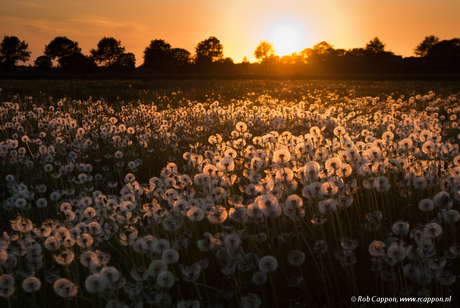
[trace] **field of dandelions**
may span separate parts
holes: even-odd
[[[254,93],[247,82],[243,97],[229,99],[215,96],[212,90],[201,100],[186,99],[186,90],[153,95],[151,100],[115,102],[95,98],[47,97],[42,91],[37,97],[22,93],[0,96],[0,307],[316,307],[351,306],[350,296],[425,297],[450,297],[452,301],[445,306],[458,305],[460,289],[458,283],[460,253],[459,214],[460,157],[459,142],[460,104],[456,93],[438,93],[429,88],[407,95],[360,96],[351,92],[338,94],[330,89],[347,89],[347,83],[329,82],[327,89],[303,92],[300,81],[284,92],[301,96],[282,100],[279,90]],[[227,96],[233,92],[231,86],[225,92]]]

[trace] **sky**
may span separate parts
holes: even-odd
[[[413,50],[426,36],[435,35],[442,40],[460,37],[460,17],[460,0],[272,0],[129,0],[0,0],[0,37],[15,36],[27,42],[32,53],[29,64],[42,55],[46,44],[58,36],[65,36],[79,43],[83,53],[88,55],[102,37],[113,37],[121,41],[126,50],[135,54],[137,67],[143,63],[143,51],[153,39],[163,39],[173,47],[183,48],[194,54],[196,45],[211,36],[217,37],[223,45],[224,57],[231,57],[237,64],[246,56],[250,62],[255,62],[254,51],[260,42],[276,40],[275,32],[283,25],[297,35],[286,33],[285,37],[296,42],[294,50],[299,52],[324,40],[336,48],[350,49],[364,46],[376,36],[386,44],[386,49],[404,57],[414,56]]]

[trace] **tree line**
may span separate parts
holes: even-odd
[[[359,68],[373,72],[384,72],[393,66],[391,64],[399,65],[397,60],[403,58],[396,56],[393,52],[385,50],[385,44],[377,37],[369,41],[365,47],[349,49],[336,49],[331,45],[324,41],[302,51],[281,57],[277,55],[272,44],[267,41],[261,41],[253,53],[258,62],[250,64],[246,56],[241,63],[237,64],[229,57],[224,57],[222,44],[216,37],[212,36],[196,44],[194,55],[182,48],[173,48],[169,43],[162,39],[155,39],[144,49],[143,64],[138,67],[146,73],[163,74],[219,74],[244,73],[269,74],[286,73],[295,74],[324,72],[329,73],[335,73],[360,72]],[[121,73],[131,73],[136,69],[136,59],[134,54],[126,51],[120,40],[110,37],[103,37],[89,55],[84,55],[77,42],[63,36],[58,36],[45,46],[43,55],[36,58],[33,66],[43,72],[50,71],[54,66],[63,72],[80,73],[88,74],[97,72],[103,67],[106,72]],[[414,54],[420,59],[432,66],[460,68],[460,39],[442,40],[435,36],[428,36],[414,48]],[[19,62],[26,62],[30,60],[31,54],[27,43],[14,36],[4,36],[0,46],[0,70],[14,72]]]

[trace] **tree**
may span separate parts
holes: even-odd
[[[213,36],[212,36],[207,39],[198,43],[196,47],[196,53],[198,58],[207,58],[211,60],[212,62],[220,60],[223,58],[223,46],[217,38]]]
[[[44,71],[49,70],[52,66],[52,61],[50,57],[48,56],[43,55],[43,56],[36,57],[38,58],[34,61],[34,66],[39,68]]]
[[[178,66],[180,66],[188,64],[190,62],[190,58],[191,54],[190,52],[182,48],[175,48],[171,49],[171,56],[175,65]]]
[[[267,74],[268,70],[268,62],[270,58],[274,55],[275,51],[273,45],[267,41],[261,41],[254,51],[254,55],[256,59],[263,63],[265,63],[265,74]]]
[[[218,71],[221,73],[226,74],[232,73],[233,70],[235,66],[233,59],[229,57],[224,58],[216,62],[217,64]]]
[[[377,37],[375,37],[375,38],[369,41],[369,43],[367,43],[365,49],[368,53],[375,54],[381,53],[385,51],[385,44]]]
[[[243,73],[246,74],[247,74],[249,69],[250,63],[247,57],[245,55],[242,60],[241,65],[243,69]]]
[[[198,43],[195,49],[196,53],[196,57],[195,60],[197,65],[211,68],[210,69],[212,75],[213,69],[213,62],[221,60],[223,57],[223,46],[217,38],[213,36],[209,37],[209,38]]]
[[[325,41],[323,41],[313,46],[313,53],[314,57],[317,62],[324,62],[329,60],[334,53],[335,49],[334,51],[333,45],[330,44]]]
[[[70,55],[59,58],[58,62],[60,68],[64,71],[76,73],[92,73],[97,67],[93,57],[84,55],[79,52],[78,53],[74,53]]]
[[[122,53],[118,58],[115,64],[131,68],[135,68],[135,60],[136,62],[135,55],[132,53]]]
[[[61,67],[62,58],[71,56],[75,54],[81,54],[81,48],[79,47],[77,42],[71,40],[66,37],[58,36],[52,40],[49,44],[45,46],[45,50],[44,54],[49,57],[53,60],[57,59]]]
[[[171,50],[171,63],[175,71],[183,71],[186,66],[190,63],[190,59],[191,53],[188,51],[182,48],[174,48],[172,49]]]
[[[115,62],[112,63],[109,67],[109,69],[113,72],[120,73],[124,73],[135,70],[135,60],[136,62],[135,55],[132,53],[121,53],[123,54],[119,55]]]
[[[162,39],[155,39],[150,42],[149,46],[145,48],[144,53],[144,61],[143,66],[157,71],[158,72],[165,72],[166,68],[169,64],[171,56],[171,45]]]
[[[460,60],[460,39],[456,38],[450,40],[444,40],[437,43],[430,48],[427,53],[426,56],[428,59],[443,62],[455,60]]]
[[[299,58],[302,63],[309,63],[310,61],[310,57],[312,56],[313,50],[312,48],[306,48],[299,53]]]
[[[362,57],[365,56],[366,52],[367,51],[363,48],[353,48],[348,50],[345,55],[358,57]]]
[[[104,37],[97,43],[97,49],[92,49],[90,52],[93,57],[98,64],[106,66],[110,66],[115,62],[117,62],[120,57],[125,51],[125,47],[121,47],[121,41],[116,39],[112,37]]]
[[[21,41],[15,36],[4,36],[4,38],[0,45],[0,59],[4,64],[7,68],[14,68],[18,61],[25,62],[30,59],[31,52],[28,49],[28,45],[25,41]]]
[[[431,36],[424,37],[426,38],[414,49],[414,52],[417,56],[424,57],[427,55],[431,47],[432,47],[438,43],[439,42],[439,38],[437,36],[431,35]]]

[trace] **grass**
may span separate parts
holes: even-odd
[[[24,96],[32,96],[37,103],[45,102],[50,97],[57,99],[65,97],[69,99],[88,100],[91,96],[93,100],[103,99],[112,106],[118,106],[126,102],[155,103],[161,110],[169,105],[174,108],[185,105],[187,101],[208,102],[219,101],[224,104],[253,97],[269,94],[271,97],[292,102],[297,102],[312,95],[331,93],[344,97],[380,96],[385,97],[390,95],[397,97],[401,95],[408,97],[431,91],[445,95],[460,93],[460,81],[452,80],[436,80],[432,81],[418,80],[388,80],[384,81],[366,80],[329,80],[325,79],[307,80],[273,80],[269,79],[253,80],[214,80],[210,79],[160,80],[107,80],[65,79],[49,80],[45,79],[33,80],[25,80],[3,79],[1,96],[3,101],[11,101],[15,95]]]

